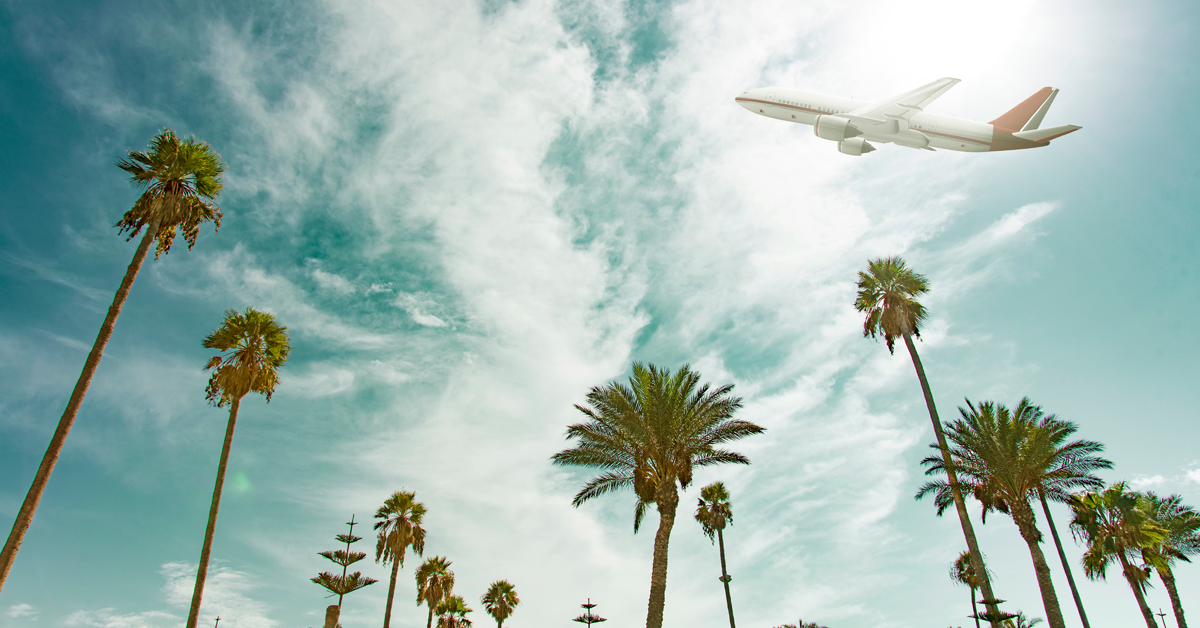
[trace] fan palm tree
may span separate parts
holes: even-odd
[[[1111,462],[1093,455],[1104,448],[1101,444],[1089,441],[1064,442],[1078,429],[1075,425],[1044,414],[1041,408],[1024,398],[1011,411],[1003,405],[985,401],[977,408],[967,399],[967,408],[960,408],[961,418],[950,423],[946,428],[947,437],[953,444],[951,454],[963,485],[969,487],[984,506],[984,516],[993,509],[1009,514],[1029,547],[1049,623],[1052,628],[1064,628],[1064,623],[1048,565],[1040,547],[1042,536],[1029,500],[1038,492],[1065,499],[1070,490],[1082,488],[1099,488],[1104,485],[1091,471],[1102,468],[1111,468]],[[916,494],[918,499],[936,490],[939,516],[951,501],[946,481],[927,482]],[[927,474],[943,473],[944,465],[942,456],[929,456],[921,462],[928,467]]]
[[[969,551],[963,551],[953,564],[950,571],[950,576],[954,581],[965,585],[969,587],[971,592],[971,599],[973,614],[977,628],[980,626],[975,592],[979,587],[979,580],[976,576],[970,557]]]
[[[950,457],[932,393],[912,337],[919,337],[919,326],[927,315],[924,306],[915,299],[928,291],[928,282],[925,277],[909,269],[901,257],[889,257],[868,261],[868,272],[859,272],[855,308],[866,315],[864,323],[864,336],[874,338],[882,334],[889,351],[894,354],[894,345],[897,338],[903,339],[912,360],[922,389],[942,457],[954,503],[973,564],[984,566],[982,557]],[[986,570],[981,571],[980,585],[989,621],[995,626],[1001,617]]]
[[[1182,496],[1174,495],[1164,498],[1152,492],[1142,493],[1144,509],[1167,533],[1166,537],[1161,543],[1143,548],[1143,557],[1146,563],[1155,565],[1156,569],[1166,588],[1171,601],[1178,628],[1187,628],[1183,610],[1171,566],[1175,559],[1190,562],[1189,556],[1200,554],[1200,513],[1191,507],[1182,504]]]
[[[225,475],[241,400],[250,393],[263,394],[269,402],[279,381],[278,371],[285,363],[290,352],[289,337],[285,328],[279,325],[272,314],[248,308],[243,312],[227,309],[222,325],[203,340],[203,347],[217,350],[223,354],[211,358],[204,369],[212,371],[206,390],[206,399],[217,408],[229,405],[229,417],[223,445],[187,624],[187,628],[196,628],[213,540]]]
[[[418,607],[423,601],[428,607],[429,613],[427,624],[427,628],[432,628],[432,621],[435,609],[442,600],[450,597],[454,584],[454,572],[449,569],[451,562],[444,557],[435,556],[427,560],[416,570],[417,600]]]
[[[460,596],[456,595],[451,595],[441,600],[437,605],[437,612],[440,617],[436,628],[464,628],[472,625],[472,622],[465,617],[467,613],[474,612],[466,604],[464,599]]]
[[[421,526],[426,509],[424,505],[415,501],[415,492],[396,492],[384,502],[375,514],[375,518],[380,519],[373,527],[378,532],[376,552],[376,561],[386,564],[390,561],[392,565],[384,622],[384,628],[389,628],[398,569],[403,566],[406,551],[410,546],[419,556],[423,554],[425,531]]]
[[[732,524],[733,520],[729,494],[722,482],[716,482],[701,489],[701,495],[699,499],[695,517],[710,540],[714,542],[714,533],[719,545],[719,550],[722,572],[720,580],[723,583],[731,628],[735,628],[729,584],[731,577],[727,574],[723,536],[723,530],[727,524]]]
[[[117,166],[131,175],[132,184],[145,191],[115,226],[130,239],[145,231],[116,293],[49,445],[0,555],[0,591],[5,582],[93,377],[136,277],[152,244],[157,240],[156,257],[168,252],[178,230],[182,231],[190,249],[195,243],[201,224],[210,220],[219,228],[222,213],[214,201],[222,189],[221,175],[225,168],[218,154],[207,144],[193,139],[181,140],[169,128],[152,138],[148,152],[129,151],[127,158],[118,161]]]
[[[487,591],[481,598],[481,602],[484,606],[485,611],[491,615],[497,622],[497,628],[502,628],[503,621],[509,617],[520,601],[516,593],[514,585],[505,580],[499,580],[492,583]]]
[[[1036,618],[1030,619],[1025,617],[1023,613],[1018,612],[1015,617],[1005,620],[1004,624],[1005,628],[1032,628],[1043,621],[1041,618]]]
[[[741,404],[740,398],[731,397],[732,384],[711,390],[708,384],[699,387],[700,376],[684,364],[674,375],[667,370],[634,362],[629,387],[616,383],[592,388],[587,397],[588,407],[576,406],[590,421],[568,427],[567,439],[580,439],[577,446],[553,455],[554,464],[598,467],[606,471],[586,484],[573,500],[574,506],[614,490],[632,488],[636,495],[634,529],[636,533],[648,504],[655,503],[661,520],[655,539],[646,628],[661,628],[663,622],[669,541],[679,501],[678,489],[691,485],[693,468],[727,463],[750,464],[745,456],[715,446],[765,431],[759,425],[731,418]]]
[[[1073,511],[1072,530],[1076,538],[1085,541],[1088,547],[1083,556],[1085,574],[1092,579],[1105,579],[1107,568],[1115,560],[1120,562],[1123,574],[1135,597],[1148,628],[1156,628],[1153,615],[1145,600],[1144,589],[1147,573],[1133,564],[1131,559],[1144,548],[1156,547],[1168,539],[1168,532],[1147,514],[1148,506],[1139,507],[1139,495],[1126,489],[1125,482],[1117,482],[1103,491],[1072,496],[1069,504]],[[1149,556],[1154,562],[1158,562],[1157,557]]]

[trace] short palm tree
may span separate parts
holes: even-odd
[[[1141,503],[1148,515],[1167,531],[1166,538],[1159,544],[1142,548],[1145,563],[1154,564],[1166,588],[1171,601],[1178,628],[1187,628],[1183,609],[1177,589],[1171,565],[1176,559],[1190,562],[1190,556],[1200,554],[1200,514],[1193,508],[1182,503],[1182,496],[1174,495],[1164,498],[1152,492],[1145,492]]]
[[[971,562],[969,551],[963,551],[953,564],[950,571],[950,576],[955,582],[963,584],[969,587],[971,592],[972,616],[975,620],[977,628],[980,625],[975,592],[979,587],[979,579],[975,576],[975,571]]]
[[[264,394],[268,403],[279,381],[278,371],[285,363],[290,352],[289,337],[285,327],[279,325],[272,314],[247,308],[243,313],[232,309],[226,311],[223,324],[203,340],[203,347],[217,350],[222,354],[211,358],[204,369],[212,371],[206,390],[206,397],[211,404],[217,407],[229,406],[229,417],[221,454],[189,616],[186,628],[196,628],[213,540],[225,475],[241,400],[250,393]]]
[[[947,438],[954,444],[950,452],[963,486],[969,487],[984,506],[985,512],[995,509],[1010,515],[1029,547],[1049,623],[1052,628],[1064,628],[1064,623],[1048,565],[1040,547],[1042,537],[1029,501],[1040,492],[1056,497],[1065,496],[1073,489],[1102,487],[1103,483],[1091,472],[1101,468],[1111,468],[1111,462],[1094,455],[1103,449],[1102,444],[1081,440],[1065,442],[1077,429],[1075,425],[1044,414],[1041,408],[1024,398],[1011,411],[1003,405],[987,401],[976,407],[967,399],[967,408],[960,408],[961,418],[950,423],[946,428]],[[935,481],[923,485],[917,494],[918,499],[936,490],[939,515],[948,507],[951,499],[946,481]],[[930,456],[922,461],[929,469],[928,474],[943,473],[944,465],[942,456]]]
[[[1147,573],[1133,564],[1143,548],[1153,548],[1165,542],[1169,533],[1147,514],[1149,506],[1144,503],[1139,508],[1139,494],[1127,490],[1125,482],[1117,482],[1103,491],[1072,496],[1070,503],[1074,516],[1070,525],[1076,538],[1085,541],[1088,547],[1083,556],[1085,574],[1092,579],[1105,579],[1107,568],[1115,560],[1119,561],[1123,574],[1135,597],[1148,628],[1156,628],[1153,615],[1145,600],[1144,590]]]
[[[481,598],[481,602],[484,606],[485,611],[497,621],[497,628],[502,628],[503,623],[511,614],[520,601],[517,595],[513,584],[505,580],[499,580],[492,583],[487,591]]]
[[[735,628],[729,583],[731,579],[727,572],[723,539],[723,530],[727,524],[732,524],[733,520],[729,493],[722,482],[716,482],[701,489],[701,494],[695,514],[695,518],[711,542],[718,541],[722,573],[720,580],[723,584],[731,628]]]
[[[385,564],[391,561],[392,565],[384,622],[384,628],[389,628],[398,569],[403,566],[406,551],[410,546],[419,556],[423,554],[425,531],[421,526],[426,509],[424,505],[415,501],[415,492],[396,492],[384,502],[375,514],[376,522],[374,528],[377,532],[376,561]]]
[[[868,261],[868,272],[859,272],[855,305],[858,311],[866,314],[864,325],[864,336],[875,337],[882,334],[889,352],[893,353],[896,338],[903,339],[914,365],[923,392],[945,468],[954,503],[973,564],[984,565],[982,557],[950,457],[932,393],[912,337],[919,337],[919,327],[926,316],[926,310],[916,298],[928,292],[928,282],[925,277],[909,269],[901,257],[889,257]],[[981,572],[980,587],[991,623],[995,626],[1001,617],[985,568]]]
[[[437,612],[440,617],[436,628],[464,628],[472,625],[472,622],[465,617],[467,613],[474,612],[466,604],[464,599],[460,596],[456,595],[450,595],[437,604]]]
[[[427,623],[427,628],[432,628],[432,621],[435,610],[440,603],[451,595],[454,584],[454,572],[449,569],[452,562],[441,556],[435,556],[425,560],[415,573],[417,588],[417,605],[424,603],[428,606],[429,612]]]
[[[1013,617],[1004,621],[1005,628],[1032,628],[1043,621],[1041,618],[1036,618],[1030,619],[1025,617],[1023,613],[1019,612]]]
[[[166,129],[152,139],[148,152],[128,151],[128,157],[117,162],[117,166],[131,175],[132,183],[144,191],[134,205],[115,226],[131,239],[145,228],[145,232],[126,271],[45,454],[0,555],[0,591],[4,584],[80,407],[136,277],[152,244],[157,240],[156,257],[168,252],[178,230],[182,230],[190,249],[195,243],[201,224],[210,220],[219,228],[222,213],[214,201],[222,189],[221,175],[225,169],[219,155],[208,145],[193,138],[181,141],[172,130]]]
[[[606,471],[586,484],[572,502],[574,506],[614,490],[632,488],[636,495],[634,528],[636,532],[648,504],[655,503],[661,519],[655,539],[646,628],[661,628],[663,622],[669,541],[679,501],[678,490],[690,485],[694,468],[727,463],[750,464],[745,456],[716,446],[764,431],[759,425],[731,418],[742,400],[731,396],[732,384],[711,390],[708,384],[699,387],[700,376],[685,365],[675,373],[634,362],[628,387],[617,383],[592,388],[587,397],[588,407],[574,406],[589,418],[589,422],[572,425],[567,429],[567,438],[580,440],[576,447],[556,453],[552,458],[554,464],[598,467]]]

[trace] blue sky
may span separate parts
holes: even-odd
[[[171,3],[8,0],[0,6],[0,185],[0,517],[14,517],[133,249],[111,226],[137,197],[113,162],[166,126],[211,143],[228,163],[221,230],[143,267],[3,594],[0,627],[156,628],[181,624],[187,611],[226,415],[204,404],[203,339],[229,307],[269,309],[292,332],[293,352],[274,400],[242,405],[201,618],[232,628],[318,627],[327,601],[309,578],[330,565],[320,557],[353,514],[365,521],[391,492],[411,489],[429,509],[426,553],[451,558],[459,591],[473,606],[492,580],[512,580],[522,600],[512,627],[569,622],[589,596],[612,625],[639,625],[645,616],[655,517],[634,536],[631,494],[569,506],[590,473],[549,465],[589,387],[626,377],[634,359],[674,368],[687,361],[713,384],[733,383],[746,404],[740,415],[769,429],[738,444],[753,465],[705,470],[683,496],[671,546],[666,625],[719,625],[725,620],[717,554],[689,516],[700,486],[721,479],[731,490],[737,523],[726,534],[735,611],[746,627],[811,619],[837,628],[966,625],[969,594],[945,575],[963,545],[957,522],[912,499],[932,432],[908,357],[861,337],[861,318],[852,308],[855,274],[873,256],[902,255],[931,281],[930,319],[919,345],[944,420],[967,398],[1014,403],[1026,395],[1104,445],[1115,468],[1101,476],[1200,502],[1196,374],[1200,168],[1189,143],[1198,134],[1197,9],[1191,3],[1037,2],[686,2],[524,1]],[[931,153],[889,146],[860,159],[842,155],[808,129],[754,117],[732,101],[747,88],[780,84],[871,101],[944,76],[963,79],[929,110],[988,121],[1048,84],[1062,89],[1044,124],[1084,126],[1046,149],[992,154]],[[978,534],[1008,608],[1044,617],[1028,552],[1009,518],[977,522]],[[1121,626],[1139,621],[1133,597],[1120,579],[1090,583],[1077,571],[1089,615]],[[384,610],[386,582],[346,597],[345,628],[378,624]],[[408,563],[401,575],[393,626],[424,626]],[[1185,609],[1200,603],[1197,567],[1176,570]],[[1067,625],[1079,622],[1048,545]],[[364,560],[363,572],[384,580],[386,568]],[[1149,604],[1170,608],[1160,585]],[[1068,512],[1054,507],[1062,534]]]

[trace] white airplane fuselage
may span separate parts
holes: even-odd
[[[1047,87],[999,119],[986,123],[926,112],[915,106],[900,104],[902,115],[875,115],[864,124],[864,119],[855,116],[871,109],[876,103],[780,87],[750,89],[734,100],[749,111],[769,118],[814,126],[816,136],[838,142],[841,152],[856,155],[875,150],[868,145],[864,147],[861,140],[852,140],[858,144],[844,145],[842,135],[823,133],[818,124],[844,127],[848,119],[854,136],[872,143],[890,143],[911,148],[931,150],[940,149],[967,152],[987,152],[1040,147],[1048,145],[1050,140],[1080,128],[1069,126],[1040,130],[1036,128],[1057,91]],[[1029,131],[1021,132],[1036,112],[1037,118]],[[1006,128],[997,124],[1003,122],[1017,128]]]

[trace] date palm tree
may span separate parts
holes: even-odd
[[[502,628],[503,621],[509,618],[520,601],[517,595],[513,584],[505,580],[499,580],[492,583],[487,591],[481,598],[481,602],[484,606],[485,611],[491,615],[497,622],[497,628]]]
[[[868,272],[859,272],[855,308],[866,315],[864,323],[864,336],[874,338],[882,334],[889,351],[894,354],[894,345],[897,338],[903,339],[911,358],[920,383],[942,457],[954,503],[973,564],[983,566],[984,562],[960,489],[956,472],[952,464],[932,393],[912,337],[919,337],[919,327],[927,315],[924,307],[916,298],[928,292],[929,286],[925,277],[909,269],[901,257],[889,257],[868,261]],[[996,627],[1002,616],[997,605],[986,570],[980,569],[980,583],[989,620]]]
[[[187,628],[196,628],[213,540],[225,475],[241,400],[250,393],[263,394],[269,402],[279,381],[278,371],[285,363],[290,353],[290,343],[286,328],[278,324],[272,314],[246,307],[244,313],[231,309],[226,311],[223,324],[203,340],[203,347],[218,350],[222,354],[212,357],[205,367],[211,374],[206,390],[206,399],[217,408],[229,405],[229,415],[190,609]]]
[[[211,221],[219,228],[222,214],[215,201],[222,188],[221,175],[226,168],[210,145],[193,139],[181,140],[169,128],[152,138],[148,152],[129,151],[127,158],[118,161],[117,166],[131,175],[132,184],[145,191],[115,226],[121,235],[128,231],[130,239],[145,231],[116,293],[49,445],[0,555],[0,592],[3,587],[88,389],[130,290],[152,244],[156,243],[156,258],[168,252],[178,231],[182,231],[190,249],[195,244],[201,223]]]
[[[978,628],[980,624],[975,592],[979,587],[979,579],[975,576],[975,571],[971,562],[969,551],[963,551],[953,564],[950,571],[950,576],[955,582],[963,584],[969,587],[971,592],[972,615]]]
[[[384,502],[374,515],[379,520],[373,525],[377,533],[376,561],[385,564],[391,561],[392,567],[383,628],[389,628],[398,569],[403,566],[406,551],[410,546],[419,556],[423,554],[425,531],[421,526],[426,509],[424,505],[415,501],[415,492],[396,492]]]
[[[1156,547],[1166,541],[1169,533],[1149,516],[1147,503],[1139,505],[1139,494],[1127,490],[1125,482],[1117,482],[1103,491],[1072,496],[1069,504],[1073,511],[1072,530],[1076,538],[1085,541],[1088,547],[1083,556],[1085,574],[1092,579],[1105,579],[1108,566],[1115,560],[1121,564],[1122,572],[1134,595],[1148,628],[1156,628],[1153,615],[1145,600],[1144,589],[1148,574],[1132,563],[1144,548]],[[1152,564],[1159,561],[1152,555]]]
[[[1178,628],[1187,628],[1183,609],[1177,589],[1171,565],[1176,559],[1190,562],[1189,557],[1200,553],[1200,513],[1191,507],[1183,504],[1181,495],[1174,495],[1164,498],[1152,492],[1144,492],[1142,503],[1147,514],[1166,530],[1167,536],[1161,543],[1143,548],[1143,558],[1147,564],[1154,564],[1158,573],[1164,584],[1171,601]]]
[[[695,518],[700,524],[704,532],[711,542],[718,541],[722,573],[720,580],[723,584],[731,628],[735,628],[729,583],[731,579],[727,572],[723,539],[723,530],[727,524],[732,524],[733,520],[729,494],[722,482],[715,482],[701,489],[701,494],[695,514]]]
[[[950,423],[944,431],[953,446],[950,452],[963,486],[969,487],[984,506],[984,514],[993,509],[1009,514],[1017,526],[1030,551],[1049,623],[1052,628],[1064,628],[1064,622],[1047,563],[1040,547],[1042,538],[1030,500],[1040,492],[1054,496],[1065,496],[1072,490],[1083,488],[1100,488],[1104,484],[1091,472],[1101,468],[1111,468],[1111,461],[1092,455],[1104,449],[1100,443],[1080,440],[1065,442],[1078,428],[1073,424],[1044,414],[1041,408],[1024,398],[1011,410],[1001,404],[985,401],[977,408],[967,399],[967,408],[959,408],[961,418]],[[917,499],[936,491],[939,516],[951,501],[946,481],[927,482],[917,493]],[[921,461],[929,468],[927,474],[943,473],[944,465],[942,456],[930,456]]]
[[[424,602],[428,606],[429,612],[427,623],[427,628],[432,628],[433,615],[438,605],[452,594],[454,583],[454,572],[448,568],[453,563],[440,555],[425,560],[415,573],[417,588],[417,606]]]
[[[566,439],[578,439],[578,445],[553,455],[554,464],[598,467],[606,471],[586,484],[571,502],[577,507],[588,500],[619,489],[632,488],[636,495],[634,530],[635,534],[648,504],[655,503],[661,520],[655,539],[646,628],[661,628],[663,622],[669,541],[679,502],[678,490],[690,485],[694,468],[727,463],[750,464],[745,456],[716,446],[765,431],[763,427],[731,417],[741,405],[741,399],[730,396],[732,384],[711,390],[708,384],[699,387],[700,375],[684,365],[676,373],[634,362],[628,387],[617,383],[592,388],[587,397],[588,407],[574,406],[589,418],[588,422],[569,426]]]

